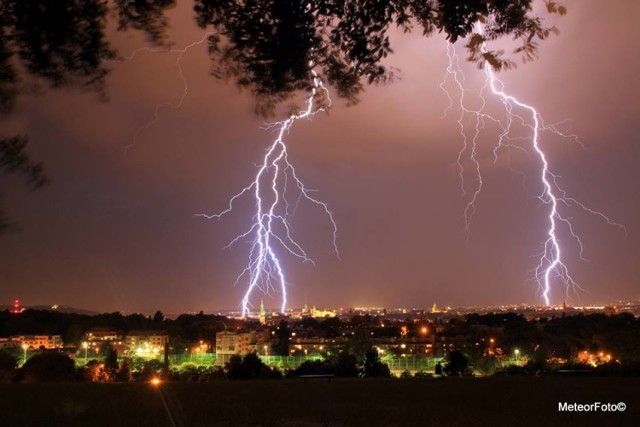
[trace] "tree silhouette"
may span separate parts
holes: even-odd
[[[282,320],[279,324],[275,332],[276,342],[272,345],[272,349],[275,355],[285,356],[289,356],[289,343],[291,335],[291,331],[286,321]]]
[[[145,32],[152,43],[160,45],[168,44],[166,32],[168,25],[168,19],[164,14],[166,10],[175,7],[177,1],[173,0],[115,0],[118,11],[118,29],[122,31],[132,28]]]
[[[243,356],[233,354],[225,366],[228,378],[232,380],[247,379],[270,378],[277,378],[281,377],[281,373],[276,369],[272,369],[264,363],[254,351]]]
[[[13,375],[18,364],[18,359],[15,355],[3,350],[4,351],[0,351],[0,382],[4,381],[8,379]]]
[[[64,381],[70,381],[75,380],[76,376],[74,361],[66,355],[55,352],[46,352],[35,355],[26,361],[20,371],[23,378],[27,381],[43,382]]]
[[[115,378],[119,368],[117,351],[110,345],[104,360],[104,370],[109,381],[113,381]]]
[[[272,114],[276,105],[284,101],[292,101],[297,91],[310,91],[315,87],[313,70],[317,71],[335,90],[339,96],[355,104],[366,83],[385,83],[393,78],[394,72],[381,62],[392,52],[389,31],[394,26],[407,33],[416,27],[427,37],[437,31],[444,33],[450,42],[472,35],[468,44],[469,60],[481,63],[487,61],[496,69],[514,67],[514,61],[503,58],[503,51],[481,51],[482,43],[509,35],[521,41],[522,45],[515,51],[528,61],[536,55],[538,42],[557,30],[553,27],[545,27],[541,18],[532,14],[531,0],[382,0],[365,2],[360,0],[311,0],[303,2],[288,0],[237,1],[233,0],[195,0],[198,23],[202,28],[213,27],[216,33],[210,36],[210,51],[214,61],[212,72],[218,78],[234,80],[239,87],[250,90],[256,101],[256,111],[263,115]],[[566,9],[550,0],[546,0],[548,12],[564,14]],[[477,21],[484,24],[484,34],[472,34]]]
[[[379,356],[377,350],[372,347],[366,351],[364,363],[362,371],[363,376],[368,377],[390,377],[390,370],[387,364],[380,361]]]
[[[340,352],[335,358],[333,363],[335,375],[341,377],[357,377],[359,373],[357,366],[358,360],[356,356],[347,352]]]
[[[28,143],[28,138],[20,135],[3,138],[0,134],[0,171],[13,174],[21,174],[26,177],[28,186],[33,189],[41,188],[49,181],[44,172],[44,165],[40,162],[35,162],[29,158],[26,152],[26,148]],[[3,211],[1,201],[0,204],[0,234],[13,224],[7,215]]]
[[[143,381],[147,381],[154,377],[160,375],[163,366],[161,361],[154,359],[144,361],[142,368],[140,372],[139,379]]]
[[[162,324],[165,318],[163,313],[162,312],[158,310],[159,311],[156,311],[152,319],[153,322],[155,323]]]
[[[115,378],[116,381],[125,382],[130,382],[133,377],[133,365],[131,359],[127,358],[123,358],[118,368]]]
[[[462,352],[458,350],[454,350],[447,355],[447,362],[443,370],[447,375],[454,376],[461,376],[468,375],[468,359]]]

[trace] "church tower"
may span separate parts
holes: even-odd
[[[261,300],[259,316],[259,322],[264,325],[266,322],[266,313],[264,307],[264,303],[262,299]]]

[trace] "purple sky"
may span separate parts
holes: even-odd
[[[248,247],[242,244],[225,251],[223,247],[249,224],[251,211],[247,200],[221,222],[192,217],[199,212],[213,213],[226,208],[228,198],[249,183],[273,133],[262,129],[263,121],[253,114],[251,97],[211,77],[205,45],[192,48],[182,61],[190,92],[180,109],[163,108],[158,123],[139,134],[137,144],[126,150],[138,128],[152,119],[155,103],[179,100],[183,87],[175,66],[176,54],[141,53],[129,63],[115,64],[108,82],[110,102],[98,103],[94,95],[59,91],[21,99],[15,114],[2,125],[6,132],[29,133],[33,157],[44,161],[53,184],[38,192],[27,192],[19,178],[8,178],[2,196],[7,212],[20,222],[23,230],[0,236],[0,301],[7,303],[18,296],[26,304],[55,303],[99,310],[175,312],[237,307],[245,287],[231,285],[246,263]],[[325,216],[312,206],[302,205],[294,225],[299,241],[316,262],[315,266],[284,257],[291,305],[344,306],[385,306],[474,305],[542,302],[535,284],[529,281],[544,239],[547,207],[540,206],[537,158],[512,151],[512,165],[526,174],[525,191],[521,175],[511,172],[505,156],[494,165],[491,152],[497,133],[486,131],[478,141],[485,182],[467,244],[461,215],[465,207],[454,162],[462,144],[454,111],[442,118],[448,100],[438,87],[446,68],[446,43],[439,34],[427,40],[417,34],[396,36],[391,64],[401,69],[402,78],[390,86],[369,88],[355,108],[337,99],[331,114],[296,124],[287,139],[291,158],[304,182],[335,212],[341,260],[332,255],[330,226]],[[542,44],[538,60],[501,75],[508,91],[539,109],[549,123],[567,119],[571,132],[579,135],[586,148],[547,134],[542,140],[553,170],[569,194],[628,227],[628,236],[598,218],[576,210],[571,212],[575,228],[583,239],[586,262],[578,259],[576,243],[563,239],[568,267],[585,291],[574,297],[573,304],[639,298],[640,214],[640,144],[640,63],[638,53],[640,2],[628,0],[607,8],[596,2],[568,2],[569,14],[557,21],[561,34]],[[179,48],[201,38],[203,32],[195,27],[187,2],[171,12],[171,38]],[[129,32],[111,38],[123,56],[146,44],[141,35]],[[469,86],[479,87],[483,74],[471,64],[464,64]],[[563,285],[556,283],[551,300],[560,304],[565,297]],[[277,296],[264,299],[267,306],[278,307]]]

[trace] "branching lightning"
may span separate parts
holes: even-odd
[[[479,91],[479,107],[471,108],[465,96],[467,92],[464,85],[465,79],[454,47],[450,42],[447,46],[448,65],[445,76],[440,86],[449,99],[449,105],[445,110],[445,115],[453,107],[455,99],[459,115],[457,121],[460,129],[463,145],[458,154],[456,162],[458,168],[462,195],[468,199],[464,211],[464,228],[468,238],[471,223],[483,185],[480,163],[478,159],[478,137],[488,121],[494,124],[500,129],[496,144],[493,150],[494,162],[500,150],[506,148],[526,149],[514,142],[521,141],[529,143],[530,148],[539,161],[539,179],[543,189],[538,198],[547,209],[548,228],[539,261],[533,273],[546,306],[550,304],[552,284],[556,280],[560,280],[566,287],[567,294],[581,288],[572,277],[564,261],[559,230],[562,226],[575,241],[582,259],[583,245],[568,216],[563,211],[569,208],[577,207],[586,212],[598,216],[609,224],[620,228],[626,232],[625,227],[613,221],[601,212],[592,209],[568,195],[558,184],[558,175],[552,172],[548,158],[541,144],[541,133],[548,132],[571,139],[581,144],[576,135],[569,135],[559,130],[557,125],[546,125],[542,117],[535,107],[525,103],[514,96],[506,92],[503,82],[498,78],[487,60],[482,67],[485,77],[484,82]],[[464,177],[463,158],[466,152],[473,166],[476,184],[468,197]],[[500,118],[487,113],[485,92],[499,99],[505,112]],[[517,122],[531,133],[525,137],[514,135],[513,128]],[[457,95],[448,90],[446,86],[451,81]],[[473,129],[469,132],[465,123],[470,120]],[[482,44],[482,52],[487,53],[487,46]],[[478,25],[480,34],[483,29]]]
[[[299,113],[290,115],[286,120],[268,124],[266,129],[277,129],[277,137],[269,147],[253,181],[230,199],[228,208],[215,215],[199,214],[195,216],[219,219],[232,211],[236,200],[245,195],[253,194],[256,209],[251,227],[228,243],[227,248],[251,235],[252,241],[249,253],[249,263],[236,279],[237,285],[244,277],[248,277],[248,286],[241,303],[243,317],[249,315],[251,294],[257,288],[268,294],[272,290],[279,288],[282,295],[281,311],[284,312],[287,302],[287,283],[282,262],[278,256],[278,247],[305,262],[313,262],[306,252],[293,238],[293,228],[290,221],[293,217],[300,201],[304,199],[318,206],[326,213],[333,228],[332,246],[338,256],[337,239],[337,225],[327,204],[311,196],[312,191],[303,184],[289,158],[284,139],[295,122],[300,119],[310,119],[317,113],[326,111],[331,105],[329,93],[316,72],[312,70],[314,86],[306,102],[306,109]],[[141,133],[156,124],[160,119],[160,111],[167,107],[178,109],[182,106],[189,92],[189,86],[181,65],[182,58],[191,48],[203,44],[214,32],[207,32],[198,40],[178,49],[143,47],[135,50],[128,56],[116,62],[129,62],[142,52],[177,54],[175,64],[183,86],[182,96],[175,102],[165,101],[155,105],[153,118],[137,129],[128,148],[136,144]],[[298,193],[295,203],[289,203],[287,189],[290,183],[294,185]]]
[[[185,54],[191,49],[196,46],[203,44],[215,32],[207,32],[200,39],[189,44],[180,49],[170,48],[162,48],[142,47],[133,51],[130,55],[116,62],[127,62],[131,61],[139,54],[143,52],[177,54],[175,64],[178,71],[178,75],[183,85],[183,90],[182,94],[178,100],[174,102],[170,101],[164,101],[156,104],[154,108],[154,114],[152,119],[137,129],[130,144],[126,145],[125,148],[129,148],[137,144],[140,134],[154,125],[160,120],[160,111],[164,108],[169,107],[175,109],[181,108],[189,92],[188,82],[184,74],[181,62]]]
[[[281,312],[284,313],[287,302],[287,283],[282,262],[278,255],[278,249],[283,250],[305,262],[313,262],[302,247],[293,239],[293,229],[290,221],[299,202],[304,199],[321,208],[326,214],[333,228],[333,249],[338,256],[337,241],[337,226],[332,213],[326,204],[311,196],[311,190],[302,183],[288,157],[288,152],[284,139],[295,122],[300,119],[310,119],[317,113],[325,111],[331,104],[328,91],[316,73],[312,70],[314,86],[306,102],[306,109],[299,113],[290,115],[287,119],[268,125],[267,129],[277,129],[277,136],[266,152],[253,181],[230,199],[228,207],[219,213],[211,215],[199,214],[195,216],[219,219],[233,210],[235,201],[245,195],[252,195],[255,202],[255,212],[252,225],[249,229],[232,240],[228,247],[247,237],[251,238],[248,265],[236,279],[236,285],[244,278],[248,278],[248,286],[241,303],[243,318],[250,314],[250,298],[254,290],[258,289],[267,294],[278,287],[281,293]],[[287,189],[290,182],[294,185],[298,193],[295,203],[289,203]],[[320,106],[318,100],[327,99],[327,106]]]

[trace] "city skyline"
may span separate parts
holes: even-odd
[[[9,130],[30,134],[32,156],[44,162],[53,184],[39,192],[27,193],[18,179],[12,179],[3,199],[22,229],[0,237],[0,268],[4,273],[1,299],[58,303],[101,311],[187,311],[237,306],[245,289],[232,284],[246,262],[245,247],[221,249],[249,224],[250,205],[240,205],[236,214],[219,221],[204,221],[192,215],[223,210],[230,196],[248,180],[273,135],[253,113],[250,97],[208,75],[210,65],[204,47],[195,47],[181,60],[190,89],[180,109],[163,108],[158,123],[136,134],[152,118],[155,103],[179,100],[183,87],[175,66],[176,55],[147,52],[126,63],[115,64],[108,80],[109,103],[98,103],[94,95],[60,91],[22,99],[15,115],[8,118]],[[461,143],[454,116],[441,117],[448,103],[438,86],[446,68],[446,43],[438,34],[426,40],[418,34],[393,37],[396,52],[387,62],[401,69],[401,79],[386,87],[369,87],[358,105],[346,108],[344,101],[335,99],[333,112],[297,124],[288,137],[290,154],[306,184],[317,192],[335,214],[341,260],[332,255],[330,226],[322,215],[303,206],[294,227],[316,266],[287,259],[291,306],[302,306],[307,299],[327,308],[340,300],[346,305],[403,306],[414,300],[425,306],[437,300],[451,306],[508,304],[516,301],[539,305],[540,297],[528,271],[534,267],[545,225],[536,198],[539,190],[532,179],[535,169],[522,154],[512,153],[513,166],[526,174],[525,185],[504,158],[486,172],[487,186],[479,201],[468,244],[465,240],[457,172],[452,168]],[[537,106],[549,121],[567,120],[587,149],[553,138],[546,146],[565,186],[581,200],[627,226],[628,237],[594,217],[576,217],[588,262],[579,260],[574,246],[569,252],[571,268],[585,292],[576,296],[575,303],[638,299],[640,239],[636,235],[640,210],[635,163],[639,153],[637,122],[640,67],[632,52],[639,33],[630,18],[639,7],[631,1],[613,10],[602,10],[592,4],[570,5],[568,15],[556,20],[561,32],[541,45],[539,59],[500,75],[511,90]],[[177,48],[202,38],[189,10],[179,6],[168,15],[180,30],[169,33]],[[112,34],[123,57],[147,43],[141,36]],[[482,163],[491,164],[491,137],[482,138]],[[472,82],[483,75],[473,64],[463,64]],[[558,305],[565,299],[557,287],[551,303]],[[620,24],[606,34],[596,28],[610,28],[612,21]],[[277,306],[277,295],[264,303]],[[611,61],[596,60],[606,53]],[[584,34],[585,21],[593,31]]]

